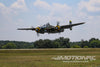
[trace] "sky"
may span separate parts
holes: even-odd
[[[22,41],[33,42],[40,39],[48,39],[53,40],[60,37],[69,38],[71,42],[72,41],[75,41],[88,40],[92,38],[96,38],[100,39],[100,0],[9,0],[0,0],[0,40],[5,40],[18,41]],[[19,28],[36,27],[38,27],[36,26],[43,25],[49,22],[51,25],[55,25],[56,26],[58,20],[60,23],[60,25],[64,25],[69,24],[69,20],[71,20],[73,24],[74,23],[87,22],[83,25],[78,26],[71,28],[74,30],[70,31],[69,29],[66,29],[64,32],[55,34],[50,34],[44,33],[46,34],[40,34],[40,36],[37,36],[37,33],[34,31],[20,31],[16,29]]]

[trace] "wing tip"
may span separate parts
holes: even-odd
[[[80,24],[85,24],[87,22],[83,22]]]
[[[17,30],[23,30],[25,29],[17,28]]]
[[[17,30],[20,30],[18,27]]]
[[[85,23],[87,22],[82,22]]]

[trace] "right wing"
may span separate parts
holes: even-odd
[[[86,23],[84,22],[80,23],[79,23],[67,25],[59,26],[64,29],[68,28],[79,25]]]

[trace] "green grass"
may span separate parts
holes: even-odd
[[[77,48],[68,48],[70,49],[66,48],[67,49],[63,48],[65,49],[13,49],[9,50],[5,49],[0,50],[0,67],[100,67],[100,49],[98,48],[83,48],[85,49]],[[72,62],[68,63],[69,62],[64,62],[61,60],[54,60],[50,58],[55,57],[57,56],[96,56],[96,60],[94,61],[84,62],[86,63],[80,62],[81,63],[76,62]]]

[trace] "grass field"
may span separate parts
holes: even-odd
[[[80,48],[67,48],[69,49],[65,48],[67,49],[63,48],[65,49],[13,49],[9,50],[11,49],[6,50],[4,49],[0,50],[0,67],[100,67],[100,49],[98,48],[82,48],[84,49]],[[95,59],[97,60],[86,62],[73,62],[67,63],[69,62],[64,62],[61,60],[56,60],[52,59],[52,57],[56,57],[57,56],[95,56]]]

